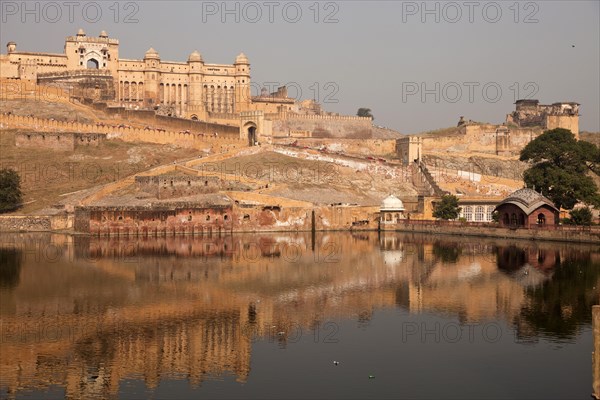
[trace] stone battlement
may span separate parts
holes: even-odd
[[[244,146],[244,141],[236,137],[215,137],[198,133],[186,131],[177,132],[160,129],[149,129],[137,128],[123,125],[113,126],[98,124],[88,124],[76,122],[69,122],[25,116],[0,114],[0,128],[32,128],[37,132],[54,132],[58,133],[71,132],[77,133],[84,132],[91,134],[105,134],[107,139],[119,139],[130,142],[145,142],[167,144],[176,144],[180,146],[196,148],[205,150],[220,145],[222,151]],[[237,127],[221,126],[223,130],[239,131]]]
[[[97,147],[100,143],[106,139],[106,134],[92,133],[67,133],[28,132],[24,133],[17,133],[15,136],[15,143],[16,147],[31,148],[48,148],[58,150],[73,151],[76,147],[85,146],[90,146]]]

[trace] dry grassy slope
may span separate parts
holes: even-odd
[[[261,193],[320,204],[345,203],[355,203],[365,205],[379,205],[382,199],[386,197],[391,193],[402,196],[416,196],[416,192],[411,183],[402,182],[392,179],[387,179],[383,176],[366,172],[360,172],[353,169],[325,162],[300,159],[273,152],[263,152],[257,154],[235,157],[215,163],[219,171],[234,173],[253,178],[265,179],[270,182],[268,189],[263,189]],[[199,164],[196,168],[202,168]]]
[[[98,115],[94,114],[93,110],[84,106],[78,106],[74,104],[66,102],[53,102],[26,99],[22,100],[6,100],[0,101],[0,112],[9,112],[15,115],[25,116],[32,115],[41,118],[47,119],[54,118],[58,120],[65,121],[75,120],[84,123],[93,123],[100,119]]]
[[[170,163],[176,160],[187,159],[198,155],[198,151],[169,145],[125,143],[119,140],[106,141],[97,147],[79,147],[74,152],[43,149],[16,148],[15,143],[15,130],[0,130],[0,166],[15,168],[21,175],[25,206],[18,211],[19,214],[37,212],[64,199],[61,195],[108,183],[161,164]]]

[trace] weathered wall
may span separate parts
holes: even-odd
[[[328,152],[350,154],[365,156],[396,156],[396,140],[392,139],[330,139],[308,138],[275,138],[272,143],[288,145],[294,143],[299,147],[305,147],[321,149],[324,146]]]
[[[137,187],[144,192],[155,195],[158,199],[162,199],[187,196],[210,193],[214,193],[222,189],[221,181],[218,177],[206,176],[189,176],[167,175],[160,175],[158,176],[135,176],[135,182]]]
[[[4,216],[0,216],[0,232],[31,231],[43,231],[60,230],[73,228],[74,220],[73,215],[69,215],[65,213],[61,214],[48,216],[14,216],[10,215]]]
[[[397,155],[402,161],[403,165],[407,165],[416,161],[417,162],[421,161],[423,148],[422,138],[414,136],[406,136],[396,140],[396,146],[395,151]]]
[[[80,146],[97,146],[106,138],[105,134],[66,133],[48,133],[28,132],[26,133],[17,133],[15,136],[15,143],[16,147],[33,148],[44,148],[56,150],[71,151]]]
[[[201,206],[190,204],[189,206],[181,205],[151,209],[142,207],[78,207],[75,211],[75,227],[76,231],[98,235],[131,235],[156,236],[178,234],[191,234],[198,235],[210,233],[230,232],[291,231],[310,231],[314,228],[319,231],[336,230],[378,230],[379,207],[305,207],[270,205],[236,204],[228,206]]]
[[[145,142],[165,144],[176,144],[183,147],[190,147],[202,150],[212,149],[223,152],[248,145],[245,141],[239,139],[239,131],[237,127],[218,125],[221,130],[216,137],[193,132],[169,131],[154,129],[144,129],[129,127],[116,127],[83,123],[58,121],[54,120],[23,116],[0,114],[0,126],[6,128],[34,129],[39,132],[82,132],[106,134],[107,139],[117,138],[129,142]],[[235,136],[231,133],[235,132]]]
[[[546,118],[546,125],[548,130],[558,128],[562,128],[570,130],[574,134],[577,139],[579,139],[579,124],[578,126],[579,119],[578,115],[547,115]]]
[[[555,228],[544,227],[528,229],[524,228],[520,229],[513,229],[498,227],[486,224],[466,223],[437,223],[434,221],[409,221],[405,220],[400,223],[385,226],[385,230],[407,232],[437,234],[445,234],[465,236],[494,237],[513,239],[539,240],[573,242],[586,243],[600,243],[600,230],[587,227],[553,227]]]
[[[159,127],[167,130],[178,131],[183,131],[188,130],[194,133],[203,133],[207,135],[217,132],[222,136],[238,137],[239,133],[239,116],[232,114],[214,114],[214,118],[210,122],[198,121],[189,119],[159,115],[150,110],[137,110],[120,107],[107,107],[103,104],[96,104],[94,107],[102,110],[116,118],[120,118],[129,121],[143,123],[155,128]]]
[[[349,116],[307,115],[303,115],[284,113],[280,113],[276,115],[267,115],[266,117],[273,120],[273,136],[289,136],[290,131],[310,131],[312,137],[323,138],[347,138],[364,139],[372,137],[372,118]]]
[[[423,150],[425,153],[430,152],[439,152],[462,153],[472,152],[508,155],[517,155],[523,147],[542,133],[543,129],[538,127],[534,128],[516,128],[510,127],[506,132],[506,127],[494,125],[468,125],[460,128],[458,134],[444,135],[437,135],[423,136]]]

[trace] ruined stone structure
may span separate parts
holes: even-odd
[[[223,188],[221,180],[217,177],[207,176],[193,176],[161,175],[156,176],[136,176],[135,179],[136,186],[142,191],[154,195],[157,199],[161,199],[190,196],[194,195],[210,193],[215,193]]]
[[[548,130],[559,128],[570,129],[578,138],[579,130],[578,124],[579,108],[579,103],[573,102],[558,102],[551,105],[541,105],[538,100],[532,99],[523,99],[516,102],[516,110],[507,115],[506,122],[523,128],[532,127],[541,127]]]
[[[74,230],[78,232],[101,236],[143,236],[200,235],[216,235],[234,232],[287,231],[367,230],[377,230],[379,226],[379,207],[347,206],[341,205],[329,207],[319,207],[285,206],[278,204],[256,204],[233,201],[227,204],[211,205],[179,202],[155,204],[147,206],[84,206],[75,208]]]
[[[72,151],[77,147],[84,146],[91,146],[96,147],[101,142],[106,139],[106,134],[94,133],[69,133],[47,132],[28,132],[24,133],[20,132],[15,134],[15,143],[17,147],[46,148],[55,150]]]

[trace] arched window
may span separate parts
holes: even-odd
[[[473,211],[471,206],[465,206],[464,211],[464,218],[468,221],[472,221],[473,219],[473,214],[472,216]]]
[[[505,213],[503,217],[503,224],[507,226],[510,224],[509,218],[509,214],[507,213]]]
[[[99,62],[96,60],[92,58],[87,61],[87,68],[90,69],[98,69],[99,67]]]
[[[482,222],[484,219],[484,210],[483,206],[477,206],[475,209],[475,221],[480,222]]]
[[[512,213],[511,216],[511,225],[512,225],[516,226],[518,222],[517,217],[518,216],[514,213]]]
[[[487,214],[486,219],[487,221],[491,221],[493,220],[493,216],[494,206],[488,206],[487,209]]]

